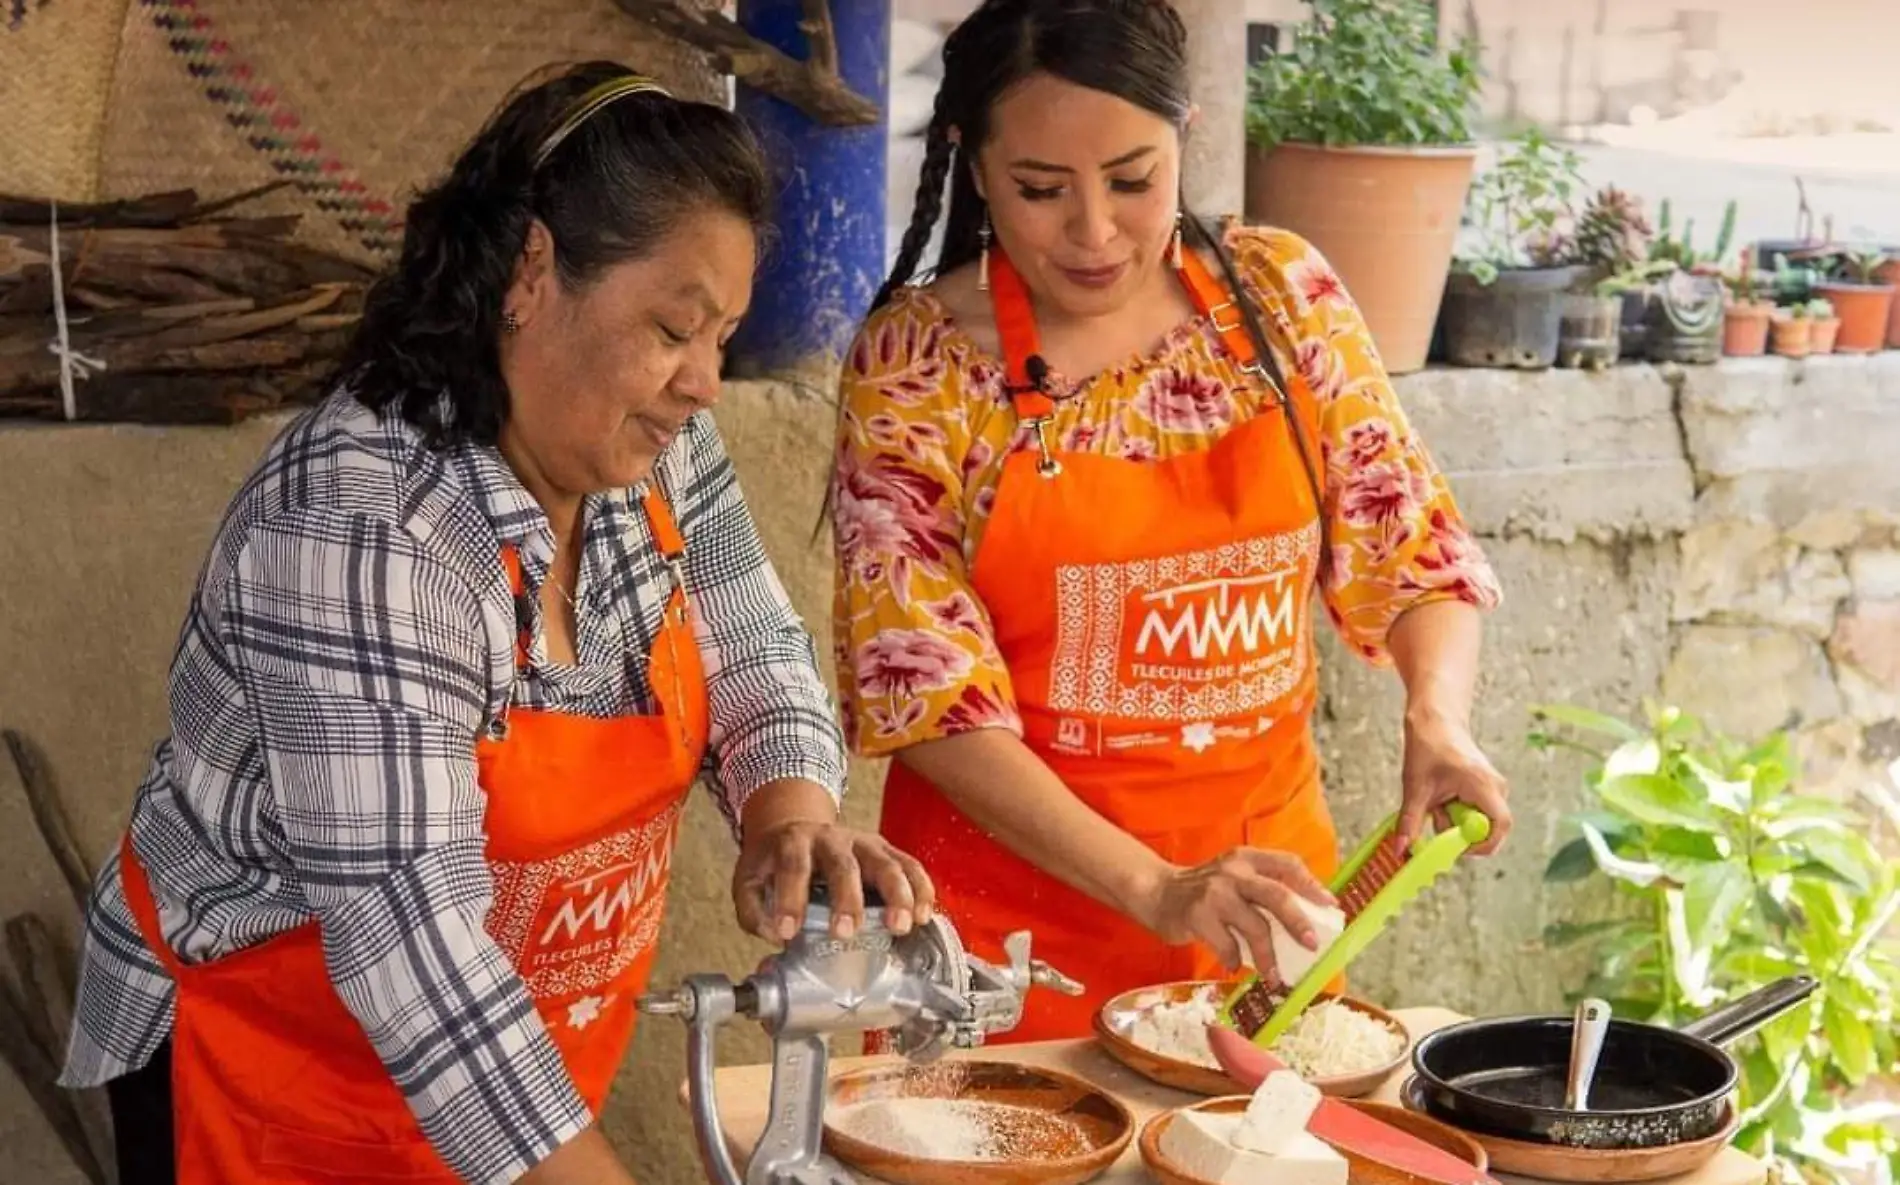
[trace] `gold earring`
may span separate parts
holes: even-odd
[[[1183,225],[1184,215],[1178,211],[1176,226],[1173,234],[1171,250],[1172,266],[1179,271],[1183,266]]]
[[[518,316],[513,310],[504,313],[502,324],[503,331],[509,334],[517,333],[521,328]]]
[[[979,291],[987,292],[990,288],[990,246],[992,235],[988,212],[986,211],[983,224],[979,231],[979,239],[981,246],[978,282]]]

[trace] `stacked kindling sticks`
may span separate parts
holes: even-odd
[[[63,418],[58,302],[64,304],[76,419],[163,423],[229,423],[263,410],[314,399],[358,318],[372,271],[352,261],[291,240],[296,217],[241,218],[231,210],[278,185],[203,203],[193,190],[170,192],[122,202],[79,206],[0,196],[0,417]],[[61,269],[57,297],[52,268],[55,245]]]

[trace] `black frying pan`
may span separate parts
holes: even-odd
[[[1571,1054],[1573,1018],[1556,1016],[1474,1020],[1447,1027],[1417,1042],[1413,1055],[1420,1099],[1430,1115],[1462,1128],[1507,1138],[1589,1149],[1655,1148],[1700,1139],[1719,1130],[1740,1072],[1736,1062],[1723,1048],[1803,1002],[1818,986],[1810,976],[1790,976],[1714,1010],[1679,1029],[1619,1019],[1610,1022],[1584,1112],[1565,1109],[1565,1090]]]

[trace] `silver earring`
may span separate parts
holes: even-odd
[[[517,314],[513,310],[503,313],[502,326],[505,333],[512,334],[517,333],[520,328],[520,321]]]
[[[1171,255],[1172,266],[1177,270],[1183,268],[1183,228],[1184,216],[1183,212],[1177,212],[1177,219],[1172,240]]]
[[[979,291],[987,292],[990,288],[990,247],[992,231],[988,214],[986,210],[983,224],[979,231],[979,239],[981,246],[978,282]]]

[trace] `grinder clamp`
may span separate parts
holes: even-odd
[[[998,967],[967,953],[952,923],[939,912],[904,936],[891,933],[869,887],[863,925],[849,939],[830,936],[831,911],[822,885],[813,885],[812,900],[797,936],[741,983],[716,974],[691,975],[675,990],[648,994],[637,1003],[643,1013],[680,1016],[688,1026],[688,1087],[699,1154],[712,1185],[852,1185],[853,1178],[821,1148],[831,1033],[888,1030],[895,1050],[915,1062],[929,1062],[949,1049],[978,1047],[989,1033],[1009,1031],[1021,1021],[1024,996],[1033,983],[1078,996],[1084,988],[1030,955],[1029,932],[1011,933],[1004,944],[1008,965]],[[715,1032],[720,1025],[741,1016],[760,1022],[774,1042],[767,1125],[742,1175],[725,1140],[715,1100]]]

